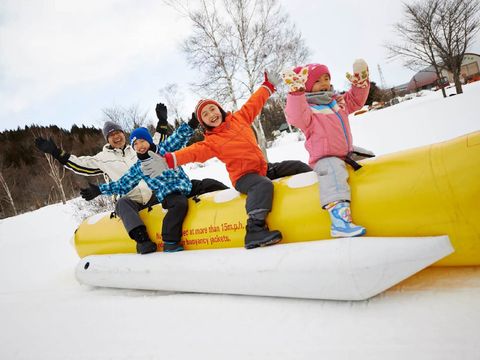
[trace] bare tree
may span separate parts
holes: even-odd
[[[62,202],[65,206],[67,198],[66,197],[62,181],[65,176],[65,167],[58,165],[58,162],[54,159],[52,155],[48,154],[44,154],[48,164],[48,168],[47,172],[54,182],[56,187],[59,192]]]
[[[465,52],[472,43],[474,38],[480,27],[480,22],[479,13],[480,5],[477,0],[445,0],[439,2],[439,8],[436,14],[431,31],[431,38],[438,54],[442,61],[444,67],[452,73],[456,89],[457,94],[463,93],[460,75],[461,77],[461,68]]]
[[[428,29],[433,21],[438,5],[439,0],[430,0],[426,3],[404,4],[404,12],[405,18],[400,22],[394,25],[395,30],[403,42],[401,44],[389,43],[384,46],[389,50],[389,57],[392,59],[400,57],[404,58],[404,64],[407,68],[418,71],[423,69],[427,66],[432,66],[438,78],[442,79],[441,69],[436,58],[434,46]],[[448,96],[442,86],[442,93],[444,97]]]
[[[478,15],[479,5],[477,0],[429,0],[427,1],[420,1],[410,5],[404,3],[404,13],[405,17],[403,21],[395,25],[395,29],[401,40],[402,44],[389,44],[385,45],[390,54],[390,58],[402,57],[407,68],[418,70],[426,65],[432,66],[438,78],[442,78],[441,69],[449,70],[453,76],[457,93],[462,93],[460,78],[460,70],[464,55],[479,27]],[[443,88],[442,88],[443,96],[447,97]]]
[[[51,154],[44,153],[44,155],[48,165],[48,167],[42,166],[45,172],[51,177],[54,182],[54,185],[58,192],[61,200],[63,204],[66,204],[67,199],[63,185],[63,180],[65,176],[65,169]],[[40,136],[46,138],[53,138],[47,134],[38,134],[32,130],[32,133],[35,139]],[[58,144],[60,148],[63,148],[62,142],[56,139],[56,144]],[[49,203],[51,199],[49,195]]]
[[[10,188],[8,184],[3,175],[3,171],[0,170],[0,184],[5,192],[7,199],[11,206],[15,215],[19,214],[18,213],[11,193]]]
[[[173,122],[183,120],[180,114],[180,110],[182,103],[183,95],[179,91],[177,84],[168,84],[159,90],[160,96],[164,98],[168,109],[169,118],[175,120]]]
[[[6,199],[12,208],[13,210],[14,216],[18,214],[12,194],[12,192],[11,188],[15,186],[15,177],[4,176],[5,169],[6,170],[7,170],[5,165],[4,158],[4,153],[0,154],[0,184],[3,189],[4,190]],[[9,185],[7,181],[6,177],[10,180],[11,180],[12,185]]]
[[[239,102],[254,92],[259,83],[263,80],[263,73],[265,69],[278,74],[283,68],[305,62],[309,52],[301,35],[283,12],[277,0],[224,0],[220,3],[215,0],[201,0],[199,9],[191,9],[181,0],[169,0],[168,3],[190,19],[193,25],[193,34],[183,42],[183,50],[191,66],[202,74],[202,78],[193,84],[194,88],[200,95],[214,98],[222,103],[228,103],[234,110],[238,109]],[[265,153],[266,141],[262,126],[257,117],[254,126],[260,146]]]
[[[134,129],[142,126],[146,126],[147,121],[146,120],[148,111],[143,112],[139,109],[138,105],[132,105],[127,108],[118,106],[114,106],[110,108],[106,108],[102,110],[104,115],[104,119],[102,120],[102,124],[107,120],[113,121],[121,126],[126,132],[130,132]]]

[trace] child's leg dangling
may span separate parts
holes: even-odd
[[[282,239],[282,234],[276,230],[270,231],[265,220],[268,214],[271,210],[273,199],[273,183],[266,177],[253,172],[245,175],[238,180],[234,187],[240,192],[247,194],[246,205],[246,209],[248,216],[245,240],[245,248],[248,249],[276,244]]]
[[[345,201],[336,201],[327,205],[325,208],[329,213],[331,221],[331,237],[351,237],[364,235],[366,233],[366,229],[362,226],[356,225],[352,222],[352,220],[349,202]]]

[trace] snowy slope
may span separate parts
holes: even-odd
[[[166,359],[311,359],[315,358],[350,359],[480,359],[480,268],[428,268],[371,300],[357,303],[222,295],[194,294],[90,288],[78,285],[74,277],[74,269],[79,260],[70,240],[77,225],[71,203],[65,206],[59,204],[46,207],[33,212],[0,221],[0,359]],[[466,86],[464,95],[443,99],[438,92],[385,109],[350,118],[356,144],[372,149],[379,154],[443,140],[480,129],[477,103],[480,96],[480,83]],[[269,149],[270,160],[295,159],[306,160],[307,156],[302,143],[285,141],[282,145]],[[212,160],[204,167],[192,166],[187,170],[193,178],[214,177],[226,182],[227,177],[221,164]]]

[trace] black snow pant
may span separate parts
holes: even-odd
[[[250,218],[264,220],[272,208],[273,196],[273,184],[271,180],[287,176],[313,171],[308,165],[300,161],[289,160],[276,163],[268,163],[267,173],[266,176],[262,176],[257,173],[250,173],[243,176],[237,180],[235,187],[237,191],[247,195],[246,202],[246,211]]]
[[[162,207],[168,211],[163,221],[162,228],[162,237],[168,241],[179,241],[181,234],[183,220],[188,209],[187,197],[179,193],[173,193],[164,198],[162,202]],[[134,201],[127,197],[120,198],[116,204],[115,211],[122,221],[128,233],[132,230],[140,226],[145,226],[139,215],[139,211],[159,203],[155,195],[153,195],[145,205]],[[192,190],[188,197],[191,197],[214,191],[227,189],[228,187],[222,183],[216,180],[207,178],[203,180],[192,180]]]
[[[224,190],[229,188],[218,180],[207,178],[206,179],[200,180],[191,180],[192,184],[192,188],[191,192],[188,197],[192,197],[211,192],[219,190]]]
[[[207,178],[202,180],[192,180],[192,189],[188,197],[178,192],[172,193],[166,196],[162,202],[162,206],[167,212],[164,218],[162,226],[162,235],[163,241],[172,242],[180,242],[181,238],[183,221],[188,211],[188,198],[214,191],[228,189],[228,187],[222,183],[216,180]]]

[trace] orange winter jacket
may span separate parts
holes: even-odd
[[[231,181],[234,187],[237,180],[247,173],[257,173],[265,177],[267,169],[267,163],[261,150],[258,145],[253,131],[251,125],[256,117],[258,115],[271,94],[270,90],[266,86],[262,86],[252,95],[239,111],[232,113],[228,113],[223,123],[217,127],[207,131],[205,134],[205,139],[188,147],[172,153],[175,166],[181,165],[192,162],[204,162],[212,157],[216,157],[225,163]]]

